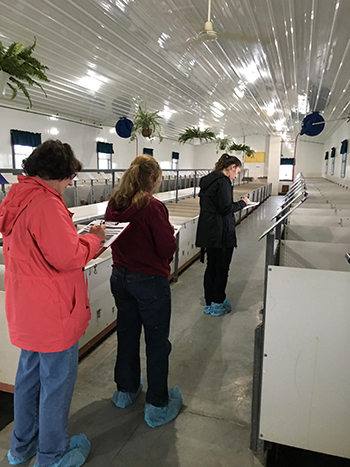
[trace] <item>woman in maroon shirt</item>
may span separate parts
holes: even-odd
[[[169,223],[167,207],[151,195],[160,182],[162,173],[158,163],[152,156],[140,155],[135,158],[124,174],[118,187],[110,199],[105,216],[106,221],[130,222],[130,228],[112,245],[113,265],[111,280],[111,288],[118,311],[117,325],[118,348],[115,369],[115,379],[117,390],[113,396],[113,401],[117,407],[124,408],[134,402],[142,388],[140,364],[140,338],[142,325],[145,333],[147,364],[147,377],[148,387],[146,396],[145,419],[149,426],[155,427],[168,422],[176,417],[182,405],[181,390],[176,386],[168,390],[167,382],[168,376],[168,358],[171,351],[171,344],[168,340],[171,310],[171,297],[168,276],[170,272],[169,263],[176,249],[173,226]]]

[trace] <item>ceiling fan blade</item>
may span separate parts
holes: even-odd
[[[251,44],[255,44],[260,43],[263,45],[271,42],[266,39],[257,37],[258,36],[251,36],[247,34],[236,32],[221,32],[217,35],[218,37],[216,38],[220,41],[229,41],[229,40],[242,43]]]

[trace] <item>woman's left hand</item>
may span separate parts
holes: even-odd
[[[249,198],[245,197],[242,198],[242,199],[246,204],[247,205],[248,205],[250,201]]]

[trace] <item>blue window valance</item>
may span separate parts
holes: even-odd
[[[179,152],[172,152],[172,159],[179,160]]]
[[[147,154],[148,155],[153,156],[153,148],[143,148],[143,154]]]
[[[282,165],[293,165],[294,159],[295,158],[281,158],[280,163]]]
[[[112,143],[98,142],[97,143],[97,151],[98,153],[113,154],[114,152]]]
[[[331,150],[331,156],[330,154],[331,158],[335,157],[336,148],[334,147],[332,147]]]
[[[325,160],[328,160],[329,158],[329,154],[328,150],[325,154]]]
[[[347,139],[346,139],[342,141],[341,144],[340,154],[345,154],[347,153],[348,141]]]
[[[11,129],[11,141],[12,145],[21,145],[25,146],[36,147],[40,145],[41,143],[41,133],[34,133],[30,132]]]

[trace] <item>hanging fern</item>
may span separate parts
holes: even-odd
[[[184,132],[179,136],[178,141],[178,142],[183,144],[186,142],[191,141],[195,139],[199,139],[202,143],[203,139],[206,142],[211,141],[215,139],[215,133],[213,132],[208,128],[202,130],[201,131],[199,127],[193,127],[189,128],[186,128]]]
[[[145,111],[139,106],[138,110],[134,118],[133,122],[133,126],[130,138],[130,142],[131,141],[135,140],[137,134],[140,133],[144,130],[151,130],[151,134],[149,137],[151,141],[154,135],[159,137],[161,143],[164,137],[160,134],[161,126],[158,120],[160,117],[157,112],[149,113]]]
[[[216,146],[217,148],[216,153],[218,153],[221,151],[229,152],[228,148],[232,143],[232,142],[228,137],[222,138],[217,137],[216,140]]]
[[[249,157],[251,157],[254,153],[255,151],[248,146],[243,144],[239,144],[233,143],[227,148],[228,150],[228,152],[238,151],[242,151]]]
[[[8,85],[12,92],[11,100],[17,96],[18,90],[22,91],[26,98],[28,99],[30,107],[32,107],[32,102],[24,81],[30,86],[38,86],[44,93],[47,96],[45,91],[41,85],[34,78],[47,82],[51,81],[47,77],[45,73],[48,68],[47,66],[43,65],[34,57],[32,55],[36,45],[36,38],[34,38],[34,42],[32,45],[25,47],[20,43],[14,42],[6,49],[0,40],[0,70],[2,70],[10,75]]]

